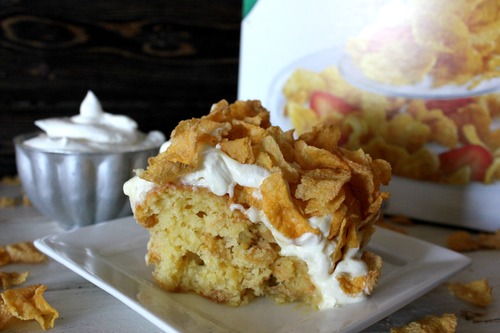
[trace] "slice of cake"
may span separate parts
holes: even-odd
[[[382,263],[380,257],[364,250],[378,220],[382,201],[389,195],[380,191],[380,186],[390,181],[390,165],[382,160],[373,160],[361,150],[350,151],[337,147],[336,143],[340,138],[340,131],[331,124],[323,124],[295,139],[292,131],[285,132],[270,124],[268,111],[257,101],[239,101],[230,105],[224,100],[213,106],[209,114],[201,118],[182,121],[171,134],[171,138],[156,157],[150,159],[147,170],[136,170],[137,175],[124,185],[138,223],[149,230],[150,238],[146,262],[155,266],[153,275],[158,284],[168,291],[197,293],[214,301],[235,306],[247,303],[255,297],[265,295],[279,302],[303,302],[322,309],[361,300],[372,291],[377,281]]]

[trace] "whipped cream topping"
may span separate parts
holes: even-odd
[[[314,217],[309,220],[312,226],[318,225],[322,235],[318,235],[311,233],[306,233],[296,239],[290,239],[282,235],[270,222],[267,216],[262,211],[252,207],[245,210],[243,206],[236,204],[232,204],[230,208],[233,210],[241,210],[253,223],[263,222],[270,231],[281,249],[280,254],[284,256],[294,256],[304,261],[307,265],[309,275],[322,294],[322,300],[318,307],[321,309],[331,308],[338,305],[358,302],[366,298],[363,292],[356,296],[344,294],[336,277],[342,274],[348,274],[352,277],[367,275],[368,270],[367,265],[359,257],[359,248],[354,248],[349,250],[335,268],[333,274],[329,274],[333,264],[331,257],[337,246],[337,242],[333,240],[328,240],[328,236],[333,216],[329,215],[320,217]]]
[[[358,302],[366,298],[363,293],[354,296],[345,294],[342,290],[336,277],[341,274],[348,274],[352,277],[363,276],[368,273],[368,267],[359,257],[359,248],[350,249],[336,266],[334,272],[330,274],[333,264],[330,256],[335,250],[338,243],[334,240],[328,240],[332,219],[331,215],[309,218],[310,225],[321,231],[320,235],[306,233],[296,239],[289,239],[279,232],[272,224],[264,212],[254,207],[246,209],[240,204],[231,204],[230,210],[240,210],[254,223],[262,222],[270,230],[281,249],[280,254],[284,256],[295,256],[307,263],[309,276],[322,293],[322,301],[319,306],[320,309],[327,309],[338,305]],[[202,153],[202,162],[199,168],[190,174],[180,177],[178,182],[185,185],[207,188],[215,194],[220,196],[228,194],[232,197],[235,184],[259,190],[261,183],[271,174],[268,170],[257,165],[243,164],[236,161],[216,147],[206,146]],[[135,177],[126,182],[123,187],[125,194],[129,196],[133,211],[136,206],[143,202],[147,193],[156,186],[152,183],[139,177],[142,170],[138,170]],[[161,151],[168,149],[169,143],[163,145]],[[258,200],[260,192],[255,190],[254,195]]]
[[[217,147],[205,146],[201,154],[201,162],[199,168],[193,172],[180,177],[177,181],[181,184],[190,186],[207,188],[215,194],[221,196],[228,194],[233,197],[234,191],[234,187],[238,184],[242,186],[258,189],[265,178],[269,176],[269,171],[259,166],[250,164],[242,164],[231,158]],[[135,170],[136,176],[131,179],[124,184],[123,189],[126,195],[130,198],[132,209],[143,201],[148,191],[154,187],[154,184],[141,178],[140,175],[144,170]],[[169,140],[160,147],[160,152],[166,151],[171,144]]]
[[[189,174],[182,176],[179,180],[181,184],[207,188],[216,195],[221,196],[228,194],[232,197],[234,193],[234,188],[236,184],[246,187],[255,188],[259,188],[261,184],[269,175],[269,171],[259,166],[250,164],[242,164],[231,158],[220,149],[207,146],[203,150],[201,155],[202,161],[200,168]]]
[[[104,111],[100,102],[92,92],[89,91],[80,106],[80,114],[71,117],[51,118],[35,121],[35,125],[45,132],[34,138],[25,141],[26,145],[39,149],[47,151],[97,152],[108,151],[116,152],[127,151],[133,151],[150,148],[159,147],[165,140],[165,136],[160,131],[153,131],[147,134],[140,132],[136,122],[132,119],[124,115],[114,115]]]

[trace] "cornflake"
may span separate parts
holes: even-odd
[[[492,295],[492,290],[485,278],[480,280],[476,280],[469,283],[464,283],[452,282],[448,283],[448,288],[452,294],[461,299],[478,306],[485,307],[491,304],[493,300]]]
[[[2,297],[0,297],[0,331],[4,327],[13,319],[16,319],[8,309],[4,302]]]
[[[403,234],[408,234],[407,230],[402,227],[403,226],[409,226],[413,225],[413,221],[408,217],[403,215],[395,215],[391,216],[386,216],[382,218],[377,222],[377,226],[397,232]]]
[[[10,256],[8,252],[6,251],[4,247],[0,246],[0,267],[5,265],[11,262]]]
[[[475,238],[471,233],[464,231],[460,231],[452,233],[448,238],[447,244],[449,248],[455,251],[461,252],[470,251],[481,249],[500,249],[500,229],[494,233],[490,234],[486,233],[481,233]]]
[[[34,246],[32,242],[21,242],[19,243],[7,245],[6,249],[10,257],[10,261],[13,263],[39,263],[47,261],[47,257]]]
[[[54,322],[59,316],[58,311],[52,307],[50,305],[44,298],[43,295],[47,287],[44,285],[33,285],[22,288],[9,289],[0,294],[2,302],[0,304],[0,328],[13,318],[17,318],[21,320],[36,320],[44,330],[54,327]]]
[[[483,233],[479,234],[478,238],[478,242],[480,247],[486,249],[500,249],[500,230],[497,230],[496,233],[492,234],[487,234]]]
[[[307,71],[303,69],[297,69],[286,82],[283,89],[286,101],[284,111],[299,136],[308,132],[315,126],[329,124],[337,129],[337,135],[333,135],[324,129],[315,132],[329,138],[330,144],[354,150],[360,148],[373,157],[383,159],[391,164],[394,175],[439,183],[462,185],[474,181],[489,184],[500,180],[500,129],[490,125],[500,117],[498,110],[500,94],[496,93],[459,99],[443,100],[430,100],[395,98],[377,95],[356,88],[343,79],[336,66],[330,66],[319,72]],[[461,155],[469,152],[482,152],[484,158],[480,169],[468,163],[455,163],[456,159],[441,158],[445,153]],[[443,151],[437,153],[432,147],[436,144],[443,147]],[[337,103],[343,105],[345,110],[339,112]],[[383,71],[384,78],[388,78],[387,71]],[[387,62],[387,58],[381,57],[380,61]],[[320,86],[311,82],[324,82]],[[299,81],[306,77],[315,79]],[[385,65],[393,67],[393,61]],[[495,34],[500,30],[498,24]],[[444,0],[435,0],[436,4]],[[452,3],[446,0],[447,5]],[[401,74],[409,74],[405,71]]]
[[[0,184],[4,185],[13,186],[21,185],[20,179],[18,175],[14,176],[5,176],[0,179]]]
[[[15,198],[6,196],[0,196],[0,208],[10,208],[15,206],[16,205],[15,200]]]
[[[442,316],[430,315],[423,318],[417,321],[415,321],[403,326],[395,328],[391,328],[390,333],[433,333],[437,332],[442,333],[451,333],[455,332],[457,325],[457,319],[455,314],[445,314]]]
[[[480,247],[476,239],[474,239],[470,233],[465,231],[459,231],[453,233],[449,235],[447,242],[447,246],[451,249],[455,251],[461,252],[477,250]]]
[[[348,51],[357,67],[370,79],[395,85],[413,84],[419,82],[426,76],[430,76],[434,87],[449,84],[466,84],[471,90],[482,81],[500,76],[497,69],[498,59],[496,52],[498,45],[499,27],[497,9],[494,1],[476,0],[473,5],[467,1],[419,1],[404,2],[405,9],[408,17],[399,24],[388,23],[384,15],[377,15],[374,22],[364,29],[356,38],[352,38],[348,44]],[[386,12],[393,3],[389,2],[380,12]]]
[[[0,285],[3,289],[7,289],[13,286],[18,285],[19,285],[25,282],[29,274],[28,272],[19,273],[17,272],[0,272]]]

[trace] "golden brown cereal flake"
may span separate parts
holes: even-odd
[[[4,247],[0,246],[0,267],[5,265],[11,262],[11,259],[9,254],[5,249]]]
[[[300,135],[299,139],[304,141],[309,145],[324,149],[333,152],[337,149],[338,143],[341,137],[340,129],[338,125],[332,121],[324,121],[314,126],[312,131],[306,132]]]
[[[0,331],[4,327],[10,322],[14,320],[15,318],[12,314],[8,309],[3,300],[1,296],[0,298]]]
[[[498,75],[496,54],[498,46],[499,29],[496,5],[486,6],[477,1],[472,6],[469,2],[421,1],[408,2],[408,19],[403,23],[393,26],[388,25],[380,15],[356,37],[349,42],[348,48],[353,60],[366,76],[379,81],[397,85],[419,82],[425,75],[432,76],[435,87],[451,83],[459,85],[467,83],[469,88],[477,86],[481,81],[500,76]],[[398,38],[389,38],[389,42],[385,41],[387,35],[394,35]],[[295,91],[302,87],[298,83]],[[496,2],[485,2],[491,4]],[[390,71],[391,75],[386,74]]]
[[[0,208],[10,208],[15,206],[16,205],[15,200],[15,198],[6,196],[0,196]]]
[[[25,282],[29,274],[28,272],[19,273],[17,272],[0,272],[0,285],[3,289],[7,289],[13,286],[19,285]]]
[[[26,207],[31,207],[32,205],[31,201],[28,196],[24,193],[23,193],[21,201],[22,201],[22,205]]]
[[[13,316],[22,320],[36,320],[44,330],[54,327],[54,322],[59,316],[58,311],[52,307],[50,305],[44,298],[43,295],[47,287],[44,285],[33,285],[22,288],[9,289],[1,293],[1,297],[8,312]]]
[[[470,233],[465,231],[459,231],[453,233],[449,235],[447,242],[447,246],[452,250],[460,252],[476,250],[480,247],[476,239],[474,239]]]
[[[480,247],[486,249],[500,249],[500,230],[498,230],[493,234],[480,233],[478,237],[478,242]]]
[[[382,261],[381,257],[375,254],[368,251],[365,251],[362,256],[362,260],[367,264],[369,271],[366,276],[358,276],[353,278],[348,274],[344,273],[337,276],[337,279],[341,288],[343,292],[349,295],[358,295],[363,291],[369,295],[373,290],[379,278],[380,272],[382,265]]]
[[[342,273],[337,276],[337,279],[342,290],[345,294],[350,295],[356,295],[360,294],[363,289],[364,289],[366,277],[364,276],[357,276],[353,278],[349,274],[345,273]]]
[[[324,82],[324,88],[308,86],[310,81],[298,82],[300,76],[292,75],[289,79],[297,89],[285,89],[286,106],[285,110],[298,134],[306,133],[317,126],[326,128],[327,123],[340,130],[340,135],[316,131],[315,135],[330,136],[331,140],[320,140],[334,146],[340,146],[353,150],[361,148],[375,158],[383,159],[389,162],[393,169],[393,174],[418,180],[423,180],[449,184],[466,184],[472,181],[480,181],[487,184],[500,180],[500,158],[497,152],[500,147],[500,130],[490,125],[500,117],[498,110],[498,93],[453,100],[416,100],[381,96],[361,91],[343,80],[334,65],[320,72],[308,72],[308,76]],[[439,154],[431,148],[436,144],[451,150],[473,144],[483,146],[492,156],[493,162],[483,166],[486,170],[482,179],[474,179],[470,166],[449,170],[449,164],[440,162]],[[317,93],[329,95],[348,104],[350,109],[348,114],[339,113],[333,108],[329,110],[314,110],[313,98]],[[295,96],[294,94],[309,89],[313,91],[303,96]],[[496,22],[497,28],[490,34],[498,34],[500,25]],[[495,43],[488,40],[481,48]],[[470,54],[461,60],[473,60]],[[459,55],[451,63],[461,59]],[[456,75],[452,72],[441,75]],[[495,69],[496,76],[500,73]],[[463,64],[457,63],[459,67]]]
[[[452,233],[448,238],[448,247],[453,250],[460,252],[471,251],[482,249],[500,249],[500,229],[494,233],[480,233],[476,236],[475,236],[469,232],[464,231],[460,231]]]
[[[403,326],[395,328],[391,328],[390,333],[395,333],[451,333],[455,332],[457,325],[457,319],[455,314],[444,314],[443,316],[439,316],[431,315],[425,317],[417,321],[415,321]]]
[[[264,213],[269,217],[270,221],[275,228],[286,237],[293,239],[300,237],[304,233],[309,232],[317,234],[318,230],[310,226],[309,222],[297,209],[294,205],[287,185],[281,173],[274,173],[265,179],[261,185],[263,209]]]
[[[193,119],[181,121],[171,134],[170,145],[166,151],[148,160],[149,166],[147,170],[141,174],[142,178],[158,184],[164,184],[175,181],[178,177],[191,171],[198,165],[201,151],[204,144],[213,146],[227,140],[234,140],[249,136],[252,141],[257,141],[269,125],[269,113],[262,107],[258,101],[238,102],[230,105],[223,100],[213,106],[210,114],[198,119]],[[247,156],[234,156],[237,160],[249,158],[250,154],[246,146]],[[235,149],[229,149],[226,143],[227,150],[234,153]]]
[[[365,283],[364,290],[368,295],[371,294],[377,283],[380,276],[380,273],[382,268],[383,262],[381,257],[369,251],[364,251],[361,258],[368,266],[368,272]]]
[[[491,304],[493,300],[492,297],[492,290],[485,278],[480,280],[476,280],[469,283],[464,283],[452,282],[448,283],[448,289],[457,297],[468,302],[478,306],[485,307]]]
[[[388,220],[393,223],[403,225],[413,225],[414,223],[408,216],[404,215],[393,215],[389,217],[388,216]]]
[[[246,137],[232,140],[225,140],[220,143],[221,150],[225,152],[229,156],[235,160],[241,163],[254,163],[255,159],[252,147],[250,138]]]
[[[14,175],[16,176],[3,176],[0,181],[0,184],[11,186],[16,186],[21,185],[20,179],[18,175]]]
[[[305,209],[305,213],[319,216],[324,215],[337,210],[339,202],[335,200],[341,193],[343,186],[350,180],[350,173],[346,170],[337,171],[330,169],[316,169],[306,171],[303,175],[300,183],[297,187],[295,194],[297,198],[307,202]]]
[[[294,183],[298,181],[299,177],[299,173],[296,167],[292,164],[287,161],[282,151],[280,146],[271,135],[264,137],[258,147],[260,151],[268,155],[273,166],[270,171],[276,171],[280,170],[287,181]]]
[[[413,222],[409,217],[402,215],[393,215],[391,216],[381,216],[379,220],[377,221],[376,225],[383,228],[403,234],[408,234],[408,231],[402,226],[409,226],[413,224]]]
[[[6,249],[9,254],[11,262],[16,263],[39,263],[47,261],[46,255],[41,252],[34,246],[32,242],[21,242],[19,243],[7,245]]]

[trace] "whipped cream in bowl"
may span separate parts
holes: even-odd
[[[153,131],[146,134],[139,131],[137,123],[132,119],[124,115],[115,115],[104,111],[99,100],[90,90],[80,106],[80,113],[71,117],[55,118],[44,119],[35,121],[35,125],[45,132],[23,142],[26,145],[38,149],[47,151],[88,152],[120,152],[141,150],[153,147],[157,149],[165,140],[164,134],[158,131]]]
[[[104,111],[101,104],[95,95],[90,90],[80,106],[79,114],[70,117],[52,118],[34,121],[43,132],[30,133],[17,136],[14,140],[17,168],[24,190],[35,207],[45,216],[60,223],[64,229],[71,229],[113,219],[131,214],[129,201],[122,191],[122,184],[131,177],[134,169],[146,167],[148,158],[157,154],[166,137],[159,131],[144,133],[138,130],[138,125],[134,120],[124,115],[115,115]]]

